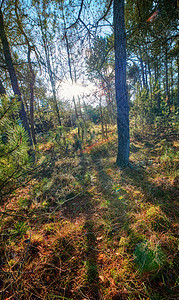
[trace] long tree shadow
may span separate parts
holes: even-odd
[[[112,178],[105,172],[104,167],[102,163],[102,158],[99,152],[98,153],[92,154],[91,153],[91,157],[92,163],[96,171],[97,171],[98,177],[99,186],[103,195],[109,195],[107,194],[111,193],[112,187],[113,185]]]
[[[99,278],[97,253],[98,253],[97,247],[96,234],[94,226],[93,213],[94,215],[95,206],[93,202],[90,194],[86,191],[88,186],[88,182],[86,182],[86,175],[88,172],[88,167],[89,163],[85,156],[80,152],[80,162],[81,168],[78,179],[84,190],[84,194],[76,198],[71,202],[67,202],[64,207],[63,216],[73,221],[81,215],[85,220],[82,230],[84,237],[84,246],[85,252],[82,258],[85,262],[86,272],[83,285],[80,288],[79,294],[82,295],[82,299],[99,300],[101,299]]]
[[[86,251],[86,267],[87,267],[85,284],[84,285],[82,289],[83,294],[91,300],[96,300],[101,299],[100,292],[99,274],[98,272],[97,251],[97,246],[96,237],[94,229],[94,224],[92,219],[92,215],[93,214],[89,213],[84,226],[84,232],[86,239],[86,245],[85,243]]]
[[[118,198],[113,186],[114,184],[112,177],[106,172],[105,159],[103,162],[103,158],[98,152],[94,155],[91,155],[91,159],[92,167],[95,168],[97,175],[97,185],[102,197],[102,201],[107,200],[107,219],[111,221],[111,229],[108,238],[114,239],[118,238],[118,232],[120,232],[125,222],[125,228],[127,232],[129,229],[129,225],[126,213],[128,209],[126,204]],[[176,211],[172,213],[173,209],[173,203],[169,203],[176,198],[177,189],[171,189],[159,186],[150,180],[151,176],[148,171],[143,168],[133,164],[132,169],[131,167],[121,170],[121,178],[119,181],[119,185],[133,185],[143,192],[145,201],[155,205],[159,205],[166,214],[171,217],[176,215]],[[97,244],[94,220],[94,204],[92,199],[88,194],[88,200],[86,200],[86,207],[84,212],[86,216],[86,219],[84,227],[84,232],[86,244],[85,245],[86,249],[85,253],[86,257],[86,279],[81,290],[87,299],[97,300],[102,298],[100,294],[100,283],[99,278],[100,266],[98,265]],[[83,165],[85,168],[82,172],[82,179],[88,169],[87,163],[83,161]],[[131,254],[137,242],[141,242],[135,236],[135,245],[131,245]],[[122,297],[120,290],[116,297]],[[101,217],[106,218],[105,213]],[[115,221],[113,218],[118,216]]]
[[[151,176],[149,172],[145,169],[143,167],[139,167],[138,165],[133,164],[132,167],[128,167],[122,170],[121,176],[123,181],[128,184],[131,184],[135,186],[140,189],[143,193],[147,202],[149,202],[155,205],[160,205],[161,208],[165,214],[171,218],[175,217],[179,218],[179,212],[175,210],[175,212],[173,209],[176,203],[175,203],[179,196],[179,193],[178,188],[169,184],[167,185],[165,181],[160,184],[158,184],[152,180],[150,180]]]
[[[101,192],[102,196],[107,202],[108,206],[111,209],[111,213],[115,207],[116,209],[116,213],[119,215],[124,215],[125,211],[126,204],[125,204],[121,201],[118,198],[118,193],[116,193],[116,190],[114,186],[114,181],[112,177],[106,172],[105,168],[106,160],[102,160],[107,158],[109,157],[103,157],[98,153],[94,154],[96,155],[91,155],[92,162],[93,166],[97,172],[98,180],[98,186]],[[114,164],[113,162],[112,168],[114,168]],[[112,214],[111,217],[113,217]],[[120,181],[119,184],[120,186]]]

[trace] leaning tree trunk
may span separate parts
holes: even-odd
[[[14,94],[18,96],[18,100],[21,104],[20,110],[19,113],[20,119],[22,122],[23,126],[27,132],[29,136],[29,140],[31,145],[33,145],[30,133],[30,130],[26,114],[23,102],[22,101],[20,89],[19,87],[17,78],[13,63],[9,45],[5,32],[3,19],[3,15],[1,9],[0,10],[0,35],[2,43],[5,59],[10,77],[12,87]]]
[[[32,48],[29,41],[27,36],[24,30],[19,17],[18,10],[18,0],[16,0],[15,3],[15,10],[17,21],[17,23],[21,32],[24,36],[28,47],[28,63],[30,74],[30,79],[29,77],[30,85],[30,119],[31,131],[32,139],[35,146],[37,144],[35,135],[34,120],[34,93],[35,77],[35,73],[32,67],[31,58],[31,52]]]
[[[35,133],[34,115],[34,93],[35,77],[35,73],[32,67],[30,55],[31,51],[31,48],[28,44],[28,61],[30,73],[30,119],[31,129],[32,137],[34,145],[38,144],[37,143]]]
[[[129,134],[129,107],[127,94],[126,75],[126,38],[125,34],[124,11],[124,0],[114,0],[114,9],[113,7],[114,15],[114,32],[115,54],[115,88],[116,92],[117,112],[118,141],[117,165],[121,167],[126,167],[129,163],[129,147],[130,143]]]

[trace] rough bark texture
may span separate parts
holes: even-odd
[[[23,125],[29,136],[29,140],[31,145],[32,145],[32,141],[30,133],[30,130],[26,114],[23,102],[22,101],[21,95],[20,91],[16,74],[13,63],[12,59],[9,45],[5,32],[4,28],[3,15],[1,9],[0,10],[0,37],[2,42],[5,59],[10,77],[12,87],[14,94],[18,96],[18,101],[20,101],[21,105],[19,113],[20,119],[21,120]]]
[[[117,113],[118,139],[118,143],[117,166],[124,167],[129,164],[129,147],[130,143],[129,134],[129,107],[127,94],[126,75],[126,39],[125,34],[124,11],[124,0],[114,0],[114,30],[115,52],[115,87],[116,91]]]

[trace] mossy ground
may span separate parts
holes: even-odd
[[[10,196],[4,197],[1,207],[1,243],[0,247],[1,261],[1,276],[0,283],[1,299],[72,299],[77,300],[94,299],[115,300],[119,299],[142,300],[177,299],[177,271],[178,261],[177,250],[178,214],[177,203],[178,191],[177,156],[178,144],[175,136],[168,138],[164,135],[159,137],[149,135],[138,140],[132,139],[131,146],[130,166],[121,171],[116,165],[116,137],[113,131],[105,141],[78,153],[60,157],[57,146],[53,147],[53,143],[42,144],[39,148],[39,157],[45,156],[50,153],[50,162],[38,168],[34,173],[30,181],[19,188]]]

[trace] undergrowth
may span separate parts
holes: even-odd
[[[55,139],[45,141],[41,139],[38,150],[38,159],[43,161],[46,157],[50,157],[45,164],[35,171],[29,181],[3,200],[0,210],[1,241],[0,248],[1,259],[0,264],[1,268],[0,287],[1,299],[72,299],[77,300],[94,299],[115,300],[120,299],[137,300],[144,300],[177,299],[177,275],[178,258],[177,253],[178,237],[177,212],[178,180],[178,144],[175,137],[169,138],[163,134],[160,138],[153,135],[144,136],[140,139],[132,138],[131,145],[130,167],[120,170],[116,166],[116,136],[114,131],[105,139],[99,143],[99,138],[96,131],[93,144],[84,143],[81,148],[72,151],[74,144],[73,133],[69,133],[67,140],[60,143],[60,137],[56,143]]]

